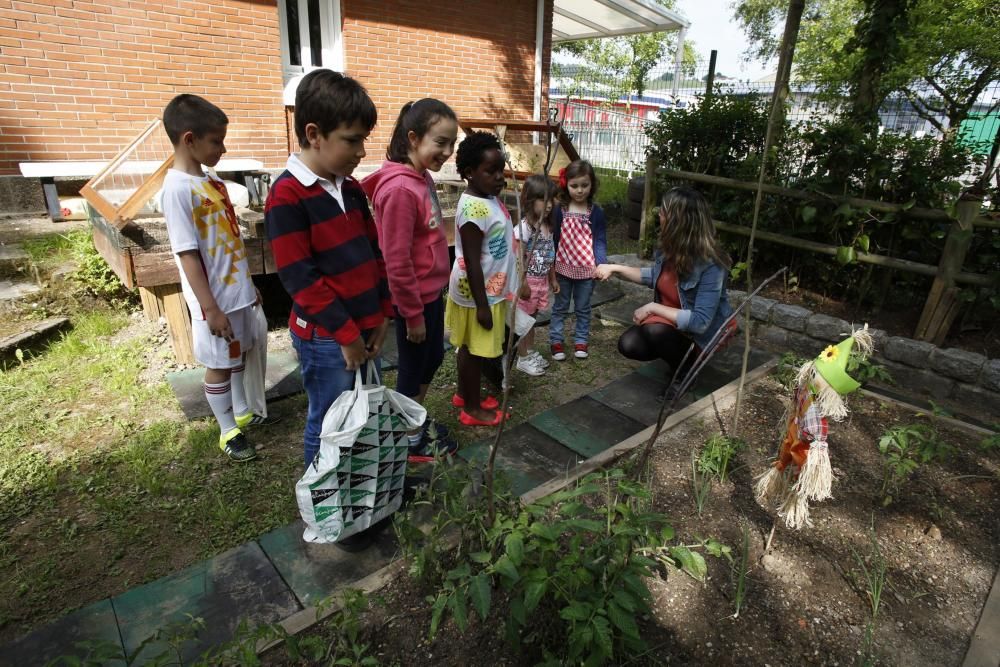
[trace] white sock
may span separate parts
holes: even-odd
[[[225,382],[216,384],[204,383],[205,396],[220,427],[220,434],[224,435],[236,428],[236,424],[233,412],[233,404],[230,380]]]
[[[413,448],[418,447],[420,443],[423,435],[419,432],[416,434],[408,434],[409,447]]]
[[[232,405],[234,416],[242,416],[247,414],[250,410],[246,397],[245,388],[243,382],[245,364],[231,369]]]

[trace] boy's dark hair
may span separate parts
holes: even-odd
[[[502,153],[502,147],[498,138],[492,133],[481,131],[473,131],[466,136],[459,146],[456,155],[456,167],[461,178],[466,178],[468,172],[474,169],[482,162],[484,153],[492,148]]]
[[[163,122],[164,128],[172,144],[176,146],[184,133],[190,131],[199,138],[208,132],[228,127],[229,119],[220,108],[201,97],[191,94],[181,94],[174,97],[165,108],[163,114]]]
[[[377,112],[374,104],[363,86],[357,81],[338,72],[326,69],[317,69],[305,75],[297,87],[294,112],[295,131],[301,148],[309,147],[305,129],[309,123],[316,124],[323,136],[336,129],[342,124],[349,125],[359,120],[370,132],[377,122]]]
[[[578,159],[571,162],[565,169],[564,174],[566,183],[573,179],[584,175],[589,176],[591,183],[591,189],[588,198],[588,203],[593,203],[594,197],[598,189],[599,182],[592,164],[585,160]],[[569,204],[569,199],[568,190],[561,187],[560,198],[563,204]]]
[[[447,118],[457,122],[457,117],[455,113],[448,105],[441,101],[433,98],[424,98],[415,102],[409,102],[402,107],[393,130],[389,145],[386,152],[386,159],[393,162],[402,163],[409,163],[408,152],[410,147],[408,137],[408,132],[412,131],[421,139],[431,127],[442,118]]]

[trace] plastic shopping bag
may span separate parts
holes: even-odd
[[[262,306],[253,306],[252,325],[252,342],[246,356],[245,370],[243,376],[244,388],[248,406],[253,413],[267,418],[267,409],[265,391],[265,382],[267,359],[267,322]]]
[[[301,515],[306,526],[302,539],[311,542],[330,543],[358,533],[392,514],[401,507],[408,452],[407,432],[423,425],[427,412],[419,403],[382,385],[375,372],[373,364],[369,363],[367,378],[363,385],[360,368],[356,374],[354,389],[344,392],[334,401],[324,418],[319,453],[296,485],[296,495]]]

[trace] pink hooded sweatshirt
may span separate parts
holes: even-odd
[[[419,174],[406,164],[385,161],[380,169],[363,179],[361,184],[373,205],[379,243],[385,262],[392,302],[409,327],[424,325],[423,306],[439,298],[450,277],[449,250],[440,209],[434,190],[433,180],[428,173]]]

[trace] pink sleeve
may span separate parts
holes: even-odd
[[[384,257],[392,302],[409,327],[423,325],[423,306],[413,261],[413,236],[420,208],[414,194],[404,188],[396,188],[389,191],[378,205],[378,219],[381,230],[381,249]]]

